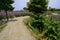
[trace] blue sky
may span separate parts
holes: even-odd
[[[12,6],[16,8],[13,10],[20,10],[27,6],[27,2],[30,0],[13,0],[16,2],[11,5],[14,5]],[[49,6],[51,6],[53,8],[60,8],[60,4],[59,6],[60,0],[50,0],[49,2]]]
[[[49,2],[49,6],[51,6],[53,8],[60,8],[60,0],[50,0]]]
[[[30,0],[13,0],[16,1],[12,4],[15,9],[13,10],[20,10],[24,8],[25,6],[26,8],[27,2]]]

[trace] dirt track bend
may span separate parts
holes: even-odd
[[[11,21],[10,21],[6,24],[8,24],[6,28],[3,28],[5,29],[1,32],[0,33],[0,40],[35,40],[35,39],[31,34],[27,27],[26,26],[23,21],[26,17],[27,18],[29,17],[27,16],[23,17],[18,17],[13,19],[15,20]]]

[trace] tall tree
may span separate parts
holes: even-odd
[[[30,0],[28,3],[28,9],[30,12],[37,13],[41,13],[47,10],[48,5],[46,4],[48,4],[48,0]]]
[[[48,0],[30,0],[27,5],[28,7],[24,9],[28,9],[29,11],[34,13],[35,14],[31,16],[35,19],[32,20],[34,20],[32,24],[34,26],[32,27],[38,28],[41,33],[42,33],[44,27],[44,23],[43,20],[45,19],[45,15],[41,13],[44,13],[42,12],[47,11],[48,5]]]
[[[11,4],[15,2],[12,0],[0,0],[0,10],[4,10],[6,14],[7,22],[8,20],[8,15],[7,11],[12,11],[14,9]]]

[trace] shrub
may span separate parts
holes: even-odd
[[[14,18],[14,15],[9,15],[8,18]]]
[[[33,27],[39,29],[40,33],[41,31],[42,33],[44,26],[43,20],[46,18],[45,14],[40,14],[42,15],[38,14],[37,15],[33,15],[31,16],[31,20],[30,21],[32,22],[30,22]]]
[[[51,18],[53,19],[47,20],[43,23],[46,25],[44,25],[46,30],[48,30],[44,33],[48,40],[60,40],[60,21],[55,19],[56,18]]]
[[[15,17],[20,17],[20,15],[19,14],[15,14]]]
[[[60,20],[55,19],[54,17],[49,17],[51,18],[48,17],[44,14],[39,14],[35,15],[32,15],[30,21],[30,25],[31,23],[32,27],[39,29],[40,32],[44,34],[43,35],[47,37],[47,40],[60,40]]]

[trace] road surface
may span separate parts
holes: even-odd
[[[8,24],[6,28],[3,28],[5,29],[1,32],[0,33],[0,40],[36,40],[32,35],[28,28],[27,27],[24,23],[23,21],[26,17],[27,18],[29,17],[27,16],[23,17],[19,17],[15,18],[14,19],[9,21],[7,24]]]

